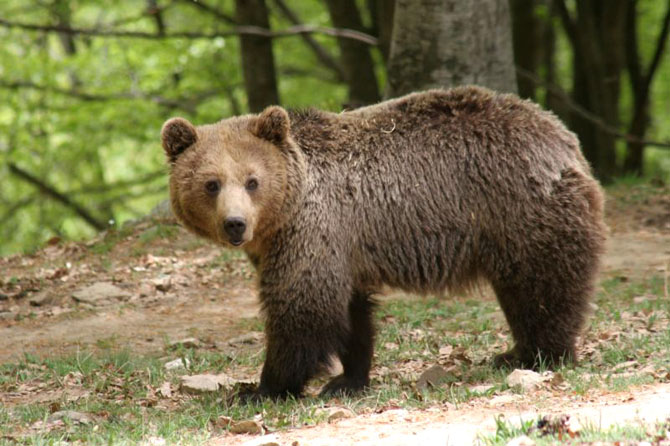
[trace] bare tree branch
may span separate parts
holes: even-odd
[[[231,16],[208,4],[203,2],[203,0],[194,1],[192,0],[181,0],[181,2],[197,8],[210,14],[223,21],[229,23],[227,24],[235,25],[236,23],[235,19]]]
[[[220,90],[207,90],[200,92],[188,97],[174,98],[167,98],[153,93],[131,92],[127,92],[103,94],[86,92],[78,89],[70,89],[38,84],[30,81],[12,81],[0,79],[0,88],[9,89],[19,89],[23,88],[32,89],[40,91],[48,91],[59,94],[72,97],[84,101],[101,101],[124,100],[147,100],[169,108],[192,108],[192,104],[200,102],[205,99],[220,93]]]
[[[339,81],[343,81],[346,80],[346,75],[340,63],[321,45],[309,34],[302,34],[302,37],[305,42],[312,50],[319,61],[324,65],[330,69],[336,74]],[[301,25],[301,21],[295,12],[288,7],[284,0],[273,0],[281,12],[289,21],[295,25]]]
[[[15,22],[0,18],[0,26],[7,28],[16,28],[29,31],[56,32],[78,35],[83,35],[104,37],[152,39],[156,40],[165,39],[205,39],[224,38],[241,35],[252,35],[270,38],[279,38],[307,34],[321,34],[358,41],[373,46],[378,45],[378,38],[356,30],[333,28],[310,25],[298,25],[282,30],[273,31],[268,29],[254,26],[237,26],[232,29],[208,33],[183,31],[162,34],[139,31],[127,31],[99,28],[95,29],[89,28],[80,28],[58,25],[46,25]]]
[[[103,230],[108,226],[103,222],[98,220],[86,209],[72,200],[66,195],[32,174],[22,169],[13,163],[9,163],[8,168],[11,173],[34,186],[43,194],[49,196],[72,210],[89,224],[98,230]]]
[[[569,95],[558,85],[549,83],[543,80],[537,75],[520,67],[516,67],[516,71],[518,75],[531,81],[545,88],[581,117],[590,122],[604,132],[626,141],[663,148],[670,148],[670,142],[657,141],[651,140],[645,140],[630,134],[622,132],[604,121],[601,117],[591,112],[573,101]]]
[[[654,75],[658,67],[666,45],[668,40],[668,36],[670,32],[670,2],[669,0],[668,5],[662,24],[661,32],[658,39],[653,57],[645,77],[645,81],[647,85],[650,85]]]

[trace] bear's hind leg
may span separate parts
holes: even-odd
[[[551,368],[558,366],[563,362],[570,363],[576,360],[575,343],[588,313],[588,305],[597,259],[593,258],[584,264],[584,257],[591,257],[585,253],[581,260],[575,260],[573,265],[554,263],[547,259],[537,261],[535,266],[511,280],[494,282],[493,286],[515,340],[514,348],[496,357],[495,366],[519,366],[535,368],[545,365]]]
[[[354,292],[349,305],[350,328],[347,341],[343,344],[344,349],[339,355],[345,373],[334,378],[324,386],[321,392],[321,396],[329,396],[337,394],[352,394],[362,390],[369,385],[369,375],[373,353],[374,343],[374,328],[372,319],[374,304],[368,293]]]

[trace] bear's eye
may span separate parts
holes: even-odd
[[[220,182],[217,180],[210,180],[205,183],[205,188],[208,194],[212,195],[213,196],[217,194],[220,190]]]
[[[248,191],[253,191],[257,189],[258,187],[258,180],[254,178],[251,178],[247,180],[245,187]]]

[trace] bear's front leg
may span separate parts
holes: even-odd
[[[261,299],[266,318],[266,360],[262,371],[258,394],[264,397],[283,398],[291,395],[300,396],[307,381],[330,365],[331,358],[343,350],[350,331],[348,309],[350,288],[341,283],[341,278],[332,276],[332,269],[324,280],[314,281],[310,280],[295,284],[290,289],[294,292],[274,293],[266,289],[261,288]]]

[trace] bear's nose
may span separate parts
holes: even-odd
[[[230,217],[225,219],[223,227],[225,232],[227,233],[230,238],[232,243],[241,242],[242,236],[246,229],[246,223],[244,218],[238,217]]]

